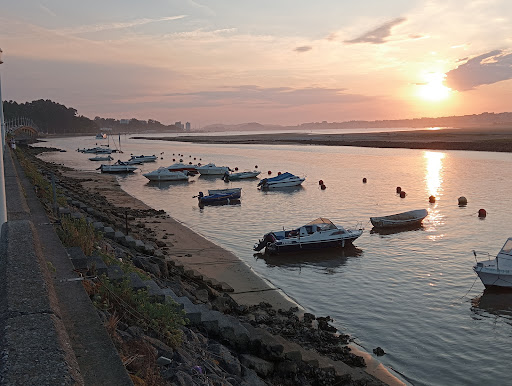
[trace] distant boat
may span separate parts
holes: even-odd
[[[188,174],[192,174],[194,175],[198,173],[197,169],[198,165],[190,164],[187,165],[182,163],[176,163],[166,168],[170,171],[175,171],[188,172]]]
[[[425,209],[419,209],[391,215],[379,217],[371,217],[370,220],[372,224],[375,228],[390,228],[411,227],[420,225],[424,218],[428,215],[428,211]]]
[[[103,133],[100,133],[96,135],[95,138],[96,139],[105,139],[107,138],[107,134]]]
[[[241,194],[242,188],[230,188],[226,189],[209,189],[208,192],[209,195],[216,194],[229,194],[233,196],[232,198],[240,198],[241,196]]]
[[[486,288],[496,287],[505,288],[512,288],[512,237],[507,239],[507,240],[495,258],[478,262],[473,267],[474,272],[477,274]],[[475,259],[477,254],[474,250]]]
[[[104,164],[103,164],[96,170],[100,170],[103,173],[129,173],[134,172],[137,168],[131,165],[121,161],[117,161],[116,163],[110,165]]]
[[[257,177],[260,173],[259,171],[246,171],[242,172],[232,173],[227,172],[224,174],[223,179],[226,182],[237,180]]]
[[[280,188],[287,187],[291,187],[301,185],[306,178],[301,178],[288,172],[282,174],[275,177],[262,179],[258,184],[259,188],[264,190]]]
[[[114,158],[109,155],[105,156],[101,156],[100,155],[93,157],[89,158],[89,160],[94,161],[110,161],[114,159]]]
[[[153,155],[147,156],[143,155],[137,156],[132,155],[130,159],[127,161],[128,163],[137,164],[149,162],[155,162],[158,158],[157,156]]]
[[[170,171],[165,167],[160,167],[160,168],[151,172],[142,175],[151,181],[171,181],[184,180],[188,180],[189,176],[188,176],[187,172],[175,171]]]
[[[204,195],[203,192],[199,192],[198,196],[197,196],[200,206],[205,205],[215,205],[227,203],[238,203],[241,196],[241,188],[235,188],[231,189],[224,189],[208,190],[208,195]]]
[[[197,171],[202,175],[224,175],[225,172],[229,172],[230,170],[228,167],[224,166],[217,166],[213,163],[209,163],[209,164],[202,166],[197,167]]]

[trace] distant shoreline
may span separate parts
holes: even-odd
[[[213,144],[254,144],[277,145],[289,144],[308,145],[368,147],[383,148],[399,148],[441,150],[458,150],[504,152],[512,152],[512,127],[504,128],[475,128],[428,130],[401,131],[370,133],[331,134],[299,133],[252,134],[209,136],[151,137],[141,135],[133,136],[134,139],[159,140]]]

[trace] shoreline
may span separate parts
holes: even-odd
[[[327,134],[303,133],[245,134],[210,136],[148,137],[141,135],[132,136],[133,139],[157,140],[211,144],[245,144],[282,145],[307,145],[340,146],[372,147],[379,148],[398,148],[440,150],[488,151],[495,152],[512,152],[512,127],[508,128],[476,128],[400,131],[369,133],[351,133]]]
[[[173,260],[177,267],[181,266],[185,272],[192,270],[198,272],[206,277],[212,278],[232,289],[225,292],[239,304],[247,306],[257,306],[265,303],[271,305],[276,310],[287,310],[299,306],[298,314],[304,314],[305,310],[292,299],[265,279],[260,276],[249,266],[234,254],[213,243],[184,225],[167,214],[159,216],[149,215],[129,219],[130,234],[142,240],[149,233],[154,233],[155,239],[161,241],[160,247],[165,251],[165,261]],[[72,179],[80,183],[81,187],[90,194],[103,196],[112,206],[121,211],[126,208],[142,212],[155,210],[140,200],[132,196],[121,188],[115,176],[64,168],[57,166],[61,171],[63,177]],[[391,385],[404,385],[403,381],[369,353],[351,344],[354,354],[363,357],[367,364],[364,371],[385,383]]]

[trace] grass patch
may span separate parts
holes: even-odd
[[[90,256],[95,249],[96,243],[100,240],[101,236],[95,231],[93,226],[84,219],[75,219],[67,217],[63,217],[61,220],[61,226],[57,228],[57,233],[65,247],[72,247],[77,246],[81,248],[85,255]]]

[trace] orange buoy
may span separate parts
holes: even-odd
[[[467,198],[463,196],[462,196],[458,198],[458,205],[461,206],[467,205]]]
[[[430,196],[429,197],[429,202],[431,203],[435,203],[436,201],[436,197],[432,195]]]
[[[405,198],[406,194],[406,192],[404,191],[400,191],[400,198]]]
[[[323,184],[321,184],[320,187],[323,191],[324,190],[326,189],[326,186]]]
[[[281,175],[281,172],[278,172],[278,175]]]
[[[365,183],[367,183],[367,178],[363,178],[362,182]]]
[[[268,175],[271,175],[273,173],[270,171],[268,171]]]
[[[478,217],[486,217],[486,213],[487,214],[485,209],[479,209],[478,213]]]
[[[323,180],[319,180],[318,184],[319,182],[319,185],[323,185],[324,184]]]
[[[402,188],[398,186],[397,188],[396,186],[396,193],[400,193],[402,189],[400,189]]]

